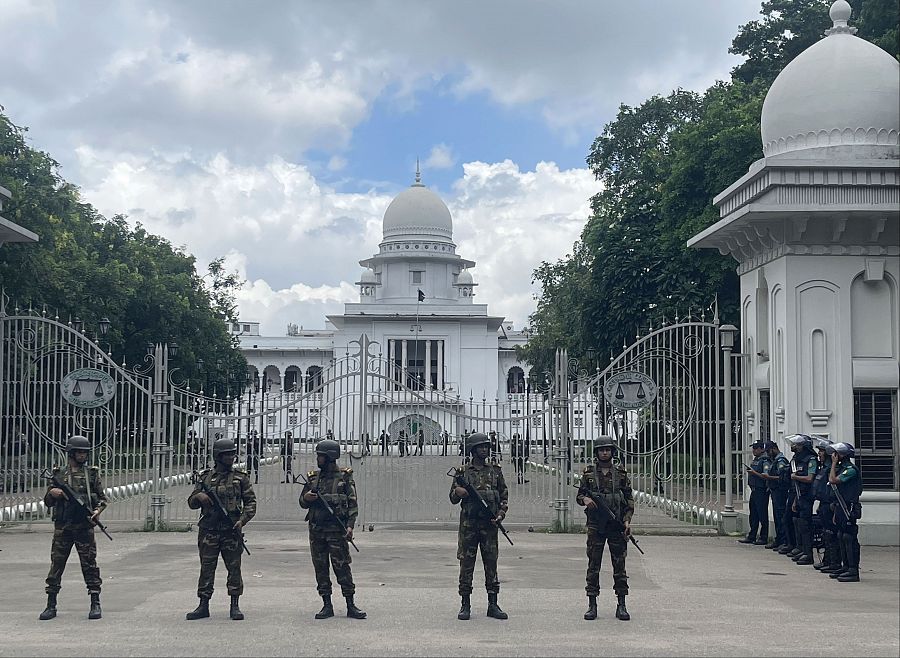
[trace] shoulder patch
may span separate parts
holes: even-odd
[[[233,471],[235,474],[243,476],[249,476],[248,472],[244,470],[235,468]]]
[[[343,467],[339,470],[341,470],[341,472],[347,475],[352,475],[353,471],[351,467]]]
[[[593,465],[589,465],[584,468],[583,472],[584,474],[588,474],[593,473],[594,469]]]
[[[312,470],[308,472],[308,478],[313,478],[317,476],[317,471],[313,470]]]

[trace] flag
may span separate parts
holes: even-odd
[[[420,289],[417,290],[418,296],[418,302],[422,302],[425,301],[425,293]]]

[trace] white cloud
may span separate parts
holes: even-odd
[[[456,163],[456,159],[452,151],[451,147],[443,143],[436,145],[432,148],[428,157],[424,163],[425,169],[446,169],[451,167]]]

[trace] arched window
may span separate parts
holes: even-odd
[[[306,392],[310,392],[322,386],[322,368],[319,366],[310,366],[307,370]]]
[[[509,370],[507,378],[507,392],[510,394],[526,393],[525,384],[525,378],[523,369],[517,366],[514,366]]]

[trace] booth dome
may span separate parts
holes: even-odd
[[[804,51],[786,66],[771,85],[763,105],[761,117],[761,130],[764,154],[770,156],[792,151],[827,146],[853,144],[897,145],[900,131],[900,64],[885,51],[871,43],[854,35],[855,29],[846,25],[850,15],[850,7],[845,0],[839,0],[833,4],[830,14],[834,24],[825,37]]]
[[[472,275],[468,270],[464,270],[460,272],[457,278],[457,284],[464,285],[472,285],[474,282]]]
[[[450,243],[452,239],[452,221],[449,209],[437,194],[431,191],[420,182],[417,175],[417,181],[410,187],[395,197],[386,210],[383,220],[383,240],[412,239],[420,239]]]
[[[374,284],[377,282],[377,278],[374,272],[370,269],[364,269],[360,277],[360,284]]]

